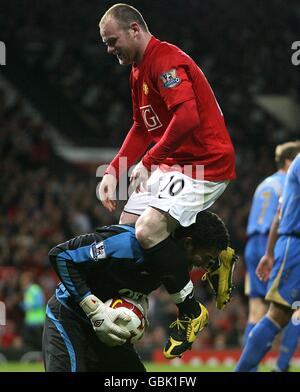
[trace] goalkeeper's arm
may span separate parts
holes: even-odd
[[[92,233],[87,235],[77,237],[54,248],[49,253],[49,257],[51,264],[69,293],[74,300],[83,310],[92,323],[93,328],[101,341],[108,345],[113,346],[125,343],[126,339],[130,337],[130,333],[126,329],[119,326],[115,323],[117,319],[121,319],[125,321],[130,321],[130,317],[119,312],[121,310],[113,309],[104,304],[100,299],[93,295],[81,271],[84,264],[88,269],[90,263],[96,261],[93,257],[92,247],[96,247],[96,237]]]

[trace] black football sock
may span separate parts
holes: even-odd
[[[179,310],[179,317],[185,316],[186,315],[192,318],[198,317],[201,313],[201,309],[198,303],[195,299],[194,295],[194,291],[192,291],[192,293],[185,298],[183,302],[179,303],[176,304]]]
[[[179,248],[172,238],[169,237],[151,248],[144,251],[145,264],[150,273],[160,278],[161,281],[172,298],[178,307],[181,314],[183,313],[189,315],[195,314],[199,315],[200,309],[192,293],[193,289],[188,270],[188,263],[185,254],[181,248]]]

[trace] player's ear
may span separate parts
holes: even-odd
[[[289,170],[288,169],[290,166],[292,162],[292,160],[287,158],[285,160],[284,166],[285,170]]]
[[[131,24],[130,22],[130,26],[129,28],[132,33],[134,37],[139,33],[141,29],[139,24],[136,22],[132,22]]]

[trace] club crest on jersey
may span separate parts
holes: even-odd
[[[92,258],[96,261],[100,259],[102,259],[106,258],[106,254],[103,242],[98,242],[100,243],[96,243],[92,244],[90,251],[90,254]]]
[[[181,81],[181,79],[177,76],[176,69],[172,69],[160,75],[160,79],[161,79],[165,88],[171,88],[177,86]]]
[[[146,96],[149,94],[149,88],[146,82],[144,82],[143,85],[143,91]]]

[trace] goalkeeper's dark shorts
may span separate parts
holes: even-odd
[[[109,347],[103,344],[97,337],[89,321],[82,320],[64,306],[53,296],[49,301],[47,307],[47,314],[44,328],[43,339],[43,359],[46,372],[145,372],[146,370],[132,344],[127,344],[115,347]]]

